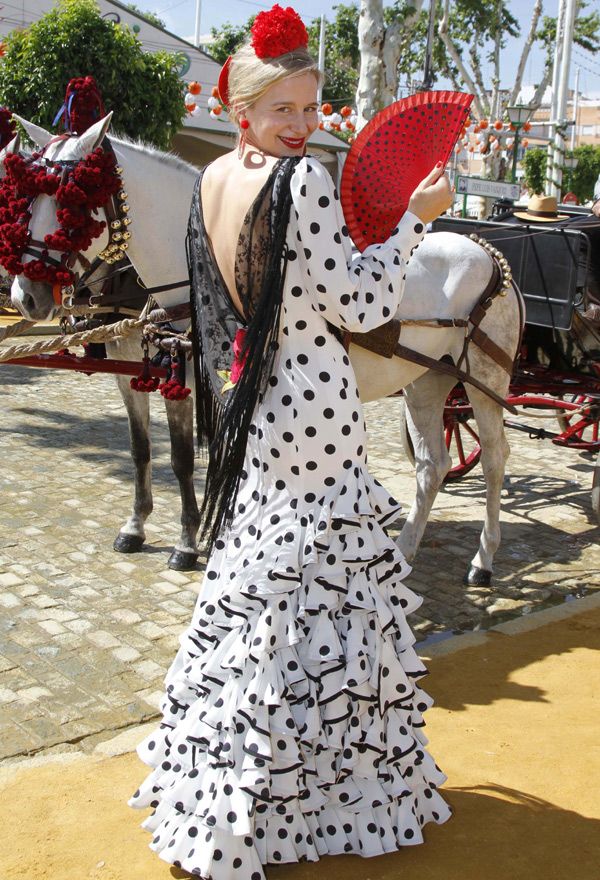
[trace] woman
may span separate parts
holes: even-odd
[[[210,452],[203,516],[211,554],[195,614],[168,675],[163,725],[139,747],[141,757],[155,768],[131,803],[155,808],[145,826],[155,834],[151,845],[165,860],[211,880],[262,880],[262,864],[317,859],[328,852],[375,855],[422,841],[421,827],[428,821],[443,822],[450,813],[436,788],[445,778],[425,749],[422,714],[431,702],[416,683],[425,671],[412,646],[414,639],[404,617],[421,603],[401,582],[409,568],[382,525],[398,516],[399,507],[367,471],[364,421],[353,372],[340,338],[343,331],[365,331],[390,319],[401,300],[406,261],[423,236],[425,225],[452,203],[448,182],[438,167],[414,192],[407,212],[388,241],[370,248],[351,264],[351,245],[333,182],[319,162],[305,155],[307,139],[317,126],[318,67],[306,52],[306,31],[296,13],[276,7],[257,16],[252,42],[233,57],[229,70],[228,105],[240,132],[240,149],[215,161],[201,174],[192,205],[189,239],[196,338],[199,430]]]

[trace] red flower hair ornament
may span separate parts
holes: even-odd
[[[262,59],[275,58],[294,51],[299,48],[306,48],[308,44],[308,36],[305,26],[300,17],[292,7],[282,8],[279,4],[275,4],[270,11],[258,13],[251,29],[251,44],[257,56]]]
[[[308,34],[305,26],[297,12],[292,7],[282,8],[278,3],[269,10],[258,14],[251,29],[251,45],[257,57],[263,60],[273,59],[301,48],[306,49],[308,45]],[[218,89],[221,100],[225,105],[229,106],[228,81],[229,71],[231,60],[231,55],[223,65],[218,82]]]

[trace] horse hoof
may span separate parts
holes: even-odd
[[[124,533],[119,533],[116,538],[113,545],[114,550],[121,553],[136,553],[141,551],[144,543],[144,538],[140,536]]]
[[[195,569],[197,560],[199,554],[175,549],[171,554],[168,561],[168,567],[173,570],[184,571]]]
[[[491,584],[492,571],[482,569],[472,565],[469,569],[463,581],[466,585],[473,586],[490,586]]]

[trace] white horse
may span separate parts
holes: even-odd
[[[133,219],[128,256],[145,287],[152,287],[186,277],[187,269],[184,244],[191,194],[197,170],[173,156],[116,137],[111,141],[123,174]],[[434,499],[451,464],[442,433],[442,416],[445,398],[456,380],[397,357],[386,359],[352,344],[350,354],[363,402],[404,390],[416,461],[417,493],[398,542],[408,561],[415,557]],[[405,290],[397,317],[411,319],[467,317],[492,277],[492,260],[483,248],[463,236],[447,233],[429,234],[409,262]],[[468,581],[472,583],[489,581],[494,555],[500,543],[499,513],[501,487],[509,448],[504,434],[502,408],[482,392],[470,386],[469,394],[479,429],[482,465],[486,483],[486,514],[478,550],[472,561]],[[462,352],[465,328],[448,327],[442,328],[408,325],[402,328],[401,343],[437,360],[448,354],[456,364]],[[512,287],[506,296],[496,298],[481,326],[491,339],[512,357],[516,352],[521,330],[518,292]],[[41,147],[48,145],[45,156],[56,162],[81,160],[103,141],[110,121],[109,116],[93,125],[84,135],[49,144],[53,136],[37,126],[22,120],[27,133]],[[12,292],[13,304],[30,320],[44,320],[58,313],[50,285],[18,277],[14,281]],[[509,375],[479,349],[471,347],[469,355],[471,373],[503,399],[508,389]],[[144,540],[143,523],[151,508],[149,467],[146,479],[136,486],[135,512],[120,532]],[[56,227],[56,201],[46,195],[34,202],[30,224],[32,238],[40,240]],[[179,290],[154,297],[162,307],[184,302],[188,291]],[[99,237],[84,255],[91,261],[106,247],[108,237]],[[138,437],[147,436],[147,420],[133,415]],[[191,427],[191,407],[186,404],[182,419]],[[143,394],[141,402],[133,401],[134,413],[148,406]],[[119,356],[126,358],[132,354],[121,350]]]
[[[131,514],[119,531],[113,545],[118,552],[131,553],[141,551],[145,540],[144,523],[153,510],[152,481],[152,462],[149,395],[131,390],[129,376],[114,376],[127,412],[134,482],[133,508]],[[181,500],[181,534],[168,559],[169,568],[187,570],[194,567],[199,555],[196,541],[199,525],[199,513],[193,481],[195,451],[192,397],[181,401],[164,400],[171,443],[171,465],[179,485]],[[140,362],[142,334],[137,331],[124,339],[105,343],[109,358]],[[40,306],[24,291],[22,300],[13,298],[13,304],[30,320],[42,320],[62,314],[59,308],[48,308],[43,295],[40,298]],[[109,116],[101,129],[86,140],[80,139],[79,151],[71,153],[72,158],[82,158],[98,144],[98,136],[105,132],[110,120]],[[157,264],[152,269],[159,280],[166,276],[169,281],[188,279],[184,258],[182,267],[178,261],[173,275],[168,265],[160,272]],[[31,123],[22,120],[31,138],[41,149],[53,136]],[[198,170],[185,162],[177,162],[177,178],[186,180],[184,186],[192,187]],[[157,295],[156,300],[162,306],[178,303],[188,295],[185,284],[177,293]],[[20,152],[19,136],[17,135],[0,154],[0,180],[5,175],[4,159],[7,154]],[[100,289],[103,276],[107,274],[108,266],[93,275],[89,280],[95,293]],[[167,189],[173,176],[172,170],[163,181]],[[29,282],[22,277],[22,287],[26,288]],[[56,220],[52,219],[51,228],[56,228]],[[137,153],[129,160],[135,162]]]

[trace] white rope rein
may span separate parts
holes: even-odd
[[[118,338],[124,338],[142,327],[145,321],[141,316],[137,319],[124,319],[112,324],[68,335],[62,335],[32,343],[25,343],[4,348],[0,350],[0,362],[28,357],[34,355],[50,353],[69,347],[78,346],[93,342],[101,343]],[[15,333],[8,333],[4,338],[24,332],[24,328]],[[32,327],[32,322],[19,322],[25,324]],[[14,330],[17,325],[6,330]]]

